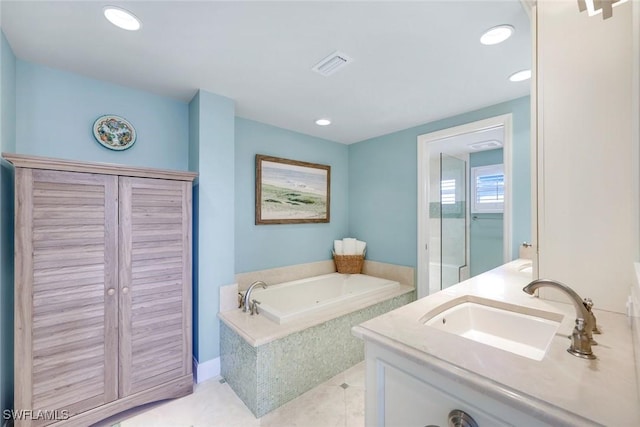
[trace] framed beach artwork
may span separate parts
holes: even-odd
[[[256,155],[256,224],[328,223],[330,219],[330,166],[286,159],[261,155]]]

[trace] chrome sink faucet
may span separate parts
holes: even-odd
[[[262,281],[257,281],[252,283],[244,294],[241,301],[241,305],[243,309],[243,312],[247,312],[250,308],[252,315],[254,312],[254,304],[251,299],[251,293],[253,289],[257,286],[261,286],[263,289],[267,289],[267,284]],[[256,311],[257,313],[257,307],[255,307]]]
[[[597,357],[592,353],[591,345],[595,343],[591,335],[596,327],[595,317],[591,311],[592,302],[587,303],[572,289],[568,286],[557,281],[546,279],[539,279],[533,281],[523,288],[523,291],[532,296],[537,288],[544,287],[550,287],[559,290],[568,295],[576,309],[576,317],[575,326],[571,338],[571,345],[567,351],[575,356],[588,359],[594,359]]]

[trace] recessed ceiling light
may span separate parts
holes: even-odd
[[[509,80],[513,82],[518,82],[530,79],[531,77],[531,71],[532,70],[528,69],[526,70],[522,70],[517,72],[513,74],[509,77]]]
[[[320,126],[326,126],[331,124],[331,120],[324,118],[320,119],[317,119],[315,123]]]
[[[120,28],[130,31],[135,31],[141,29],[141,21],[135,16],[130,12],[124,9],[114,6],[105,6],[103,10],[104,16],[114,25]]]
[[[480,38],[480,42],[485,45],[494,45],[502,42],[508,39],[514,32],[514,27],[507,25],[501,25],[492,28],[486,31]]]

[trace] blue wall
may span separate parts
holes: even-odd
[[[517,258],[519,254],[519,248],[522,242],[531,242],[532,223],[531,186],[532,173],[531,168],[531,148],[530,97],[525,97],[512,101],[513,113],[512,133],[513,131],[512,168],[513,194],[512,215],[512,255]]]
[[[2,84],[1,145],[2,151],[77,160],[106,162],[139,166],[184,170],[188,169],[189,150],[188,109],[187,103],[49,68],[17,60],[2,35]],[[2,232],[0,243],[0,334],[0,376],[3,408],[12,406],[13,382],[13,219],[12,172],[4,162],[1,173],[0,197],[2,202],[0,221]],[[138,132],[138,140],[131,149],[121,152],[109,150],[96,143],[92,133],[92,123],[102,114],[115,114],[123,116],[133,123]]]
[[[236,166],[236,196],[235,201],[236,217],[235,230],[236,252],[235,256],[236,272],[244,272],[330,259],[334,240],[348,236],[348,146],[271,126],[242,118],[236,118],[235,162]],[[302,161],[330,165],[331,169],[330,223],[273,225],[255,225],[255,154],[262,154]]]
[[[368,241],[368,259],[416,266],[416,235],[417,135],[509,112],[514,112],[514,186],[529,182],[529,98],[524,98],[348,146],[235,117],[233,100],[202,91],[189,104],[164,97],[17,60],[6,48],[7,44],[3,38],[2,71],[2,149],[19,153],[89,161],[102,161],[132,165],[198,171],[200,175],[194,190],[194,354],[200,363],[216,358],[219,354],[218,318],[219,287],[235,282],[235,273],[329,259],[332,240],[350,235]],[[332,165],[331,222],[327,224],[275,225],[255,226],[254,221],[255,154],[263,154]],[[102,114],[121,114],[136,126],[139,138],[134,147],[123,152],[114,152],[99,145],[93,138],[91,127],[95,119]],[[5,247],[12,242],[6,219],[11,217],[10,174],[3,172],[2,202],[3,234],[2,257],[13,252]],[[6,269],[2,264],[2,312],[5,317],[12,305],[12,269]],[[519,217],[528,223],[530,215],[529,192],[520,191],[517,195],[528,203],[514,212],[514,226]],[[2,363],[6,366],[11,349],[3,338]],[[3,368],[3,389],[10,387]],[[3,333],[12,333],[3,319]],[[514,232],[515,241],[527,240]]]
[[[193,189],[192,200],[192,219],[193,223],[192,236],[192,296],[193,300],[192,311],[192,316],[193,356],[197,355],[199,350],[199,309],[196,303],[199,299],[198,285],[199,283],[199,205],[199,177],[195,177]],[[188,162],[189,170],[195,172],[199,172],[199,154],[200,134],[199,130],[200,120],[200,95],[198,91],[189,104],[189,151]]]
[[[234,205],[235,201],[234,124],[235,105],[233,100],[200,90],[189,104],[190,116],[189,164],[191,169],[199,172],[198,182],[194,190],[195,195],[194,212],[197,260],[194,287],[194,355],[200,364],[219,356],[219,322],[217,315],[219,308],[219,286],[233,284],[235,280],[234,256],[235,252],[234,227],[235,217]]]
[[[527,96],[474,111],[349,145],[349,230],[351,235],[368,242],[366,258],[376,261],[393,263],[417,267],[417,137],[423,134],[509,113],[513,113],[513,183],[514,187],[513,242],[516,254],[518,243],[530,239],[531,225],[530,156],[530,100]]]
[[[0,170],[0,313],[0,406],[2,410],[13,407],[13,276],[13,182],[11,166],[3,161]],[[0,31],[0,152],[14,152],[16,144],[15,138],[16,134],[16,90],[15,86],[16,72],[16,59],[3,33]]]
[[[416,220],[417,198],[417,134],[426,133],[413,128],[354,144],[349,146],[349,231],[352,236],[367,242],[367,259],[377,261],[410,266],[416,266],[417,224]]]
[[[1,114],[0,123],[2,150],[14,153],[16,144],[16,58],[4,35],[4,33],[0,32],[0,53],[1,57],[0,59],[2,67],[1,72],[1,87],[0,91],[1,107]]]
[[[18,60],[16,84],[17,90],[16,112],[17,124],[17,153],[77,160],[105,162],[139,166],[184,170],[188,170],[188,107],[187,103],[137,90]],[[108,149],[98,144],[92,133],[92,125],[98,117],[107,114],[121,115],[135,126],[137,133],[137,141],[130,149],[119,152]]]
[[[504,232],[503,225],[503,213],[471,213],[470,234],[470,273],[471,277],[475,276],[503,264],[503,236]],[[495,149],[479,152],[470,153],[469,158],[469,168],[503,163],[503,149]],[[471,189],[474,184],[471,173],[469,173],[469,188]],[[471,205],[471,201],[469,201],[469,208]]]

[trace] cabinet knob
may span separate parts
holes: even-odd
[[[113,296],[115,294],[115,290],[114,288],[110,288],[107,290],[107,294],[110,296]]]
[[[129,290],[129,288],[128,287],[124,287],[123,289],[122,287],[122,293],[124,294],[128,294]]]
[[[463,411],[458,409],[454,409],[449,414],[448,422],[449,427],[478,427],[478,425],[475,421],[470,415]]]

